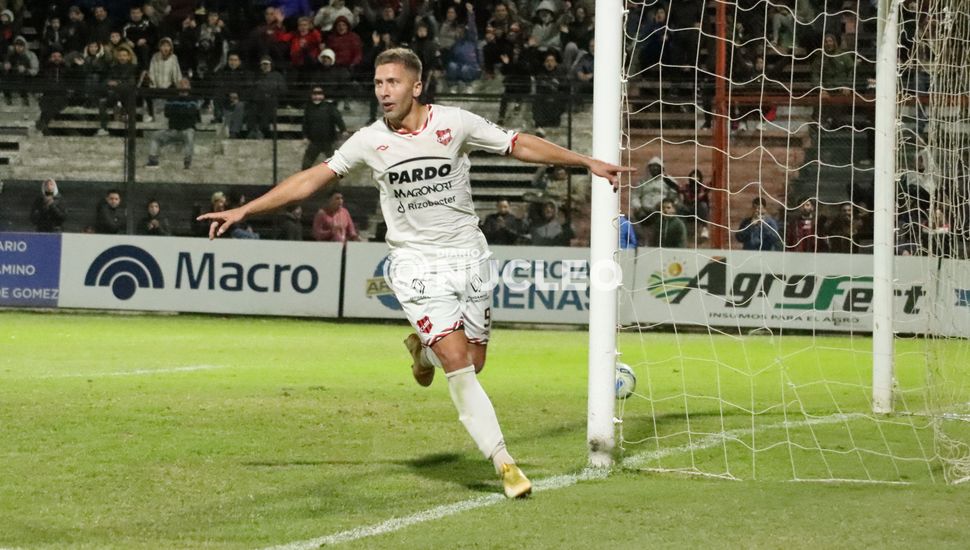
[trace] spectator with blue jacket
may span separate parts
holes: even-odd
[[[765,211],[765,200],[757,196],[752,202],[753,214],[742,220],[735,238],[742,243],[743,250],[768,251],[778,251],[782,250],[781,234],[778,222]]]

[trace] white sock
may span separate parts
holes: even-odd
[[[492,461],[497,472],[503,463],[515,463],[506,449],[503,437],[492,403],[479,382],[473,364],[465,368],[446,374],[452,399],[459,413],[459,418],[484,456]]]
[[[424,346],[422,349],[422,362],[426,365],[437,368],[443,368],[441,361],[430,347]]]

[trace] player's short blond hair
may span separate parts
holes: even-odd
[[[382,65],[393,63],[401,64],[407,70],[415,74],[416,80],[420,80],[423,73],[422,61],[411,49],[400,47],[386,50],[378,55],[375,60],[375,68]]]

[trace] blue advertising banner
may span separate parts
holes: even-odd
[[[0,233],[0,307],[58,307],[62,239],[60,234]]]

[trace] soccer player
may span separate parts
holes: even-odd
[[[388,229],[386,239],[392,251],[384,273],[415,332],[404,341],[413,357],[412,373],[421,386],[430,386],[437,366],[443,370],[461,421],[482,453],[492,462],[503,483],[505,495],[512,499],[530,494],[532,486],[508,452],[492,403],[476,377],[485,363],[491,320],[490,252],[478,224],[471,193],[468,152],[475,149],[509,155],[525,162],[586,167],[593,173],[610,181],[616,191],[620,173],[633,170],[609,164],[565,149],[536,136],[507,131],[478,116],[458,108],[420,103],[422,65],[412,50],[397,48],[384,51],[375,60],[374,90],[385,117],[355,133],[326,162],[292,175],[261,197],[235,209],[205,214],[198,219],[210,221],[210,239],[250,216],[271,211],[305,199],[362,164],[371,168],[379,188],[382,212]]]

